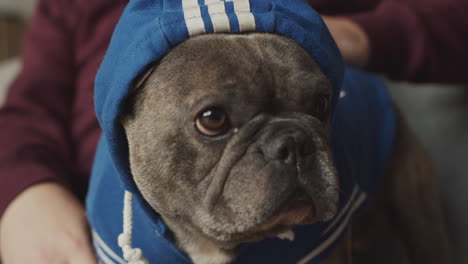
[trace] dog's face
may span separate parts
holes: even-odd
[[[121,120],[128,137],[131,170],[135,181],[144,198],[165,220],[178,224],[222,246],[231,247],[243,242],[256,240],[285,231],[296,225],[331,219],[337,209],[339,183],[332,163],[328,143],[330,106],[332,94],[331,84],[308,53],[297,44],[282,37],[268,34],[251,34],[246,35],[207,35],[193,38],[178,46],[160,61],[157,67],[129,100],[131,107]]]

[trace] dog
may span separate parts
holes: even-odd
[[[436,186],[429,159],[392,103],[383,83],[377,76],[344,66],[339,51],[319,15],[303,0],[169,1],[130,0],[119,22],[95,81],[95,107],[103,133],[98,146],[87,199],[87,213],[98,258],[104,263],[194,263],[198,264],[255,263],[381,263],[390,253],[375,253],[381,257],[373,260],[366,253],[376,251],[379,247],[394,250],[401,263],[450,263],[449,250]]]
[[[330,148],[332,87],[316,62],[305,50],[291,40],[270,34],[252,34],[236,36],[224,35],[203,36],[188,40],[174,49],[142,77],[130,104],[129,110],[121,119],[128,140],[131,172],[142,195],[155,211],[159,213],[174,235],[177,246],[191,257],[196,264],[228,263],[234,259],[240,244],[283,234],[295,226],[327,221],[337,214],[340,185]],[[369,210],[348,232],[347,236],[324,263],[352,263],[353,239],[360,247],[353,250],[362,252],[377,239],[394,239],[406,263],[448,263],[448,241],[445,233],[436,185],[428,157],[405,123],[402,117],[398,116],[396,144],[388,174],[377,192],[378,196]],[[369,227],[376,227],[373,238],[368,237]]]

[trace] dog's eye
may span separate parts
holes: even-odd
[[[228,120],[227,115],[222,109],[216,108],[209,108],[200,112],[197,116],[195,121],[195,125],[198,131],[203,134],[209,136],[217,136],[227,131],[228,127]]]
[[[330,100],[329,96],[325,95],[321,95],[317,97],[314,104],[314,111],[317,116],[320,120],[324,120],[326,117],[328,113],[329,109],[329,100]]]

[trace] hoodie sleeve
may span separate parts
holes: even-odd
[[[0,218],[6,208],[15,196],[28,187],[39,182],[55,181],[68,186],[68,177],[72,177],[72,155],[71,146],[67,134],[74,91],[74,71],[71,44],[72,38],[67,28],[67,21],[63,20],[62,15],[70,16],[74,12],[72,9],[62,10],[60,0],[41,0],[24,39],[22,69],[10,88],[5,105],[0,110]]]
[[[368,66],[369,70],[387,74],[390,78],[403,80],[431,82],[468,82],[466,62],[468,58],[468,20],[466,16],[468,12],[468,0],[383,0],[371,11],[358,13],[348,16],[362,27],[369,36],[371,48],[371,59]]]

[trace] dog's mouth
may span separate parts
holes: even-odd
[[[297,225],[311,224],[319,220],[316,213],[316,208],[313,201],[301,192],[296,192],[280,206],[275,210],[273,214],[260,224],[256,230],[269,232],[269,230],[273,230],[278,227],[291,228]]]
[[[247,230],[240,232],[228,234],[228,239],[221,241],[216,241],[227,246],[234,244],[236,244],[259,241],[268,237],[281,237],[293,228],[300,225],[306,225],[315,223],[322,220],[317,214],[316,208],[312,199],[301,193],[296,192],[273,212],[270,216],[261,221],[256,225],[251,227]]]
[[[208,235],[219,244],[223,244],[227,247],[244,243],[259,241],[269,237],[276,237],[300,225],[307,225],[329,220],[336,212],[337,200],[336,183],[323,180],[323,174],[317,174],[313,163],[309,162],[299,168],[304,170],[303,175],[292,166],[276,166],[274,162],[260,170],[258,178],[258,184],[246,184],[237,177],[243,173],[237,173],[228,179],[228,189],[238,183],[234,191],[224,193],[223,206],[218,207],[217,215],[223,216],[222,221],[216,222],[222,224],[205,226]],[[221,210],[228,213],[224,215]],[[242,168],[248,165],[242,164]],[[235,207],[235,211],[229,210]],[[232,204],[236,205],[230,208]]]

